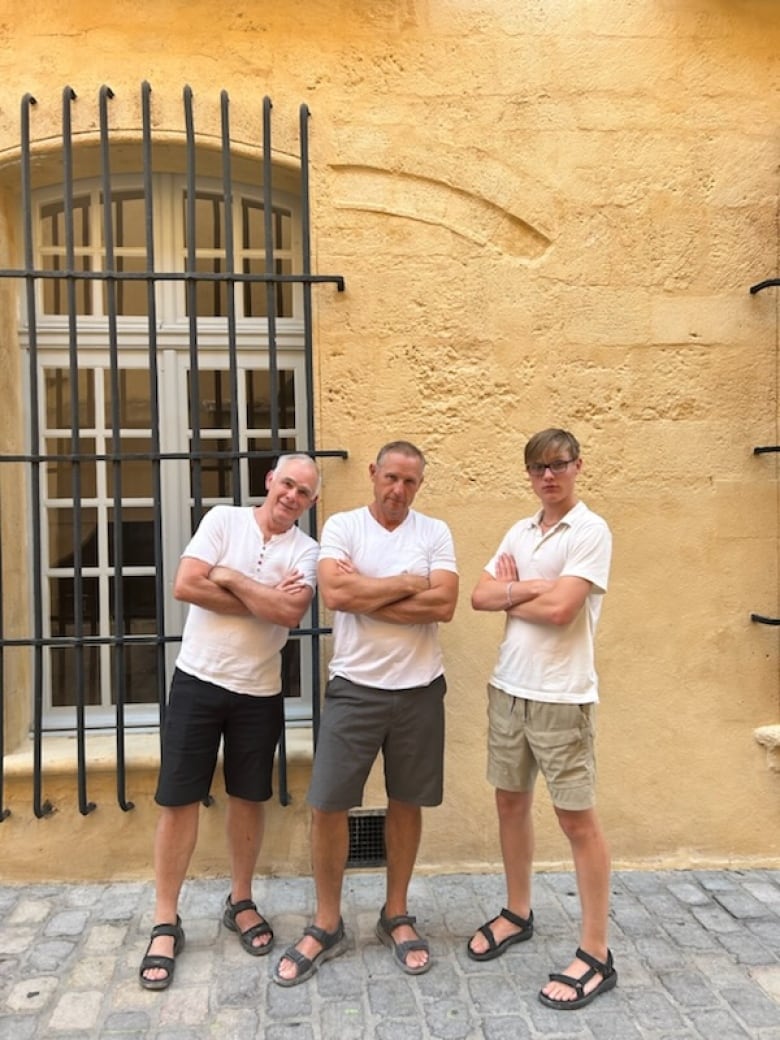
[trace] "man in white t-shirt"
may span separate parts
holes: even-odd
[[[538,996],[550,1008],[569,1010],[582,1007],[616,985],[617,977],[607,942],[610,864],[608,848],[595,810],[595,706],[598,700],[598,685],[594,662],[594,638],[611,562],[611,535],[606,523],[577,499],[576,482],[582,469],[580,446],[571,432],[552,428],[532,436],[525,448],[526,470],[542,508],[533,516],[518,522],[506,534],[472,593],[473,609],[506,613],[506,625],[498,660],[489,684],[488,780],[494,785],[507,889],[507,906],[477,931],[466,947],[472,960],[487,961],[502,955],[509,947],[532,937],[531,882],[533,851],[532,791],[539,771],[544,775],[560,826],[571,845],[582,911],[580,946],[564,974],[552,974]]]
[[[322,529],[318,580],[323,600],[333,612],[334,647],[308,797],[312,810],[312,855],[317,904],[314,920],[297,944],[288,948],[275,969],[274,982],[291,987],[311,977],[321,962],[344,951],[346,943],[341,911],[341,893],[349,846],[348,810],[362,803],[364,785],[377,755],[382,751],[388,805],[385,829],[387,862],[386,899],[377,924],[377,937],[391,949],[396,965],[407,974],[421,974],[430,968],[430,949],[408,912],[407,897],[421,834],[423,806],[439,805],[442,799],[445,683],[437,624],[451,620],[457,600],[458,580],[452,536],[446,524],[410,509],[423,480],[425,458],[410,442],[396,441],[384,446],[369,469],[375,497],[369,506],[332,516]]]
[[[221,741],[227,808],[227,837],[231,866],[231,887],[223,914],[224,926],[237,933],[244,951],[255,956],[269,953],[274,934],[252,900],[252,880],[263,837],[264,803],[271,797],[272,762],[285,719],[281,683],[281,651],[310,604],[316,583],[318,544],[296,526],[297,519],[316,502],[321,478],[312,459],[304,455],[285,455],[266,477],[266,497],[259,507],[214,506],[205,516],[183,553],[174,583],[174,597],[190,604],[170,693],[163,731],[161,765],[156,797],[161,809],[155,838],[156,922],[138,975],[144,989],[165,990],[173,979],[176,956],[185,942],[178,910],[179,895],[197,839],[200,803],[208,797]]]

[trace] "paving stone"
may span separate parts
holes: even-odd
[[[758,918],[763,917],[766,911],[765,905],[743,887],[719,892],[715,895],[716,901],[729,913],[734,917],[741,920],[748,918]]]
[[[27,1015],[0,1015],[0,1040],[32,1040],[35,1036],[38,1027],[37,1018]]]
[[[6,1006],[12,1011],[23,1011],[40,1012],[48,1006],[59,985],[59,979],[53,975],[35,977],[25,978],[13,986],[6,1001]]]
[[[60,1034],[65,1031],[94,1031],[98,1020],[103,999],[102,991],[91,991],[69,992],[64,993],[57,1002],[49,1019],[48,1028],[52,1033]]]
[[[44,930],[44,934],[48,936],[81,936],[89,919],[89,912],[85,910],[69,910],[58,913],[51,917]]]

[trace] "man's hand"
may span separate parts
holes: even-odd
[[[506,553],[502,553],[498,558],[496,564],[496,580],[504,582],[515,581],[519,581],[519,574],[514,557],[510,554]]]

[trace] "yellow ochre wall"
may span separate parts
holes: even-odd
[[[421,870],[478,870],[500,863],[491,790],[484,779],[485,687],[500,636],[501,618],[472,613],[468,593],[508,525],[534,508],[522,468],[522,448],[530,433],[553,424],[573,429],[583,445],[582,498],[610,521],[615,541],[613,573],[600,628],[599,806],[618,866],[780,864],[780,773],[753,731],[778,722],[778,629],[751,623],[750,612],[778,615],[778,456],[753,456],[753,447],[778,443],[778,288],[750,295],[749,286],[778,274],[778,199],[780,148],[780,2],[767,0],[218,0],[7,4],[0,22],[0,177],[16,177],[19,101],[27,91],[35,95],[34,145],[57,147],[63,86],[90,100],[88,117],[75,105],[78,134],[94,132],[95,99],[102,83],[113,88],[112,124],[137,134],[139,83],[152,83],[155,128],[179,132],[181,89],[192,86],[200,131],[218,144],[219,91],[228,91],[236,140],[258,141],[262,96],[272,97],[279,158],[296,157],[298,104],[309,105],[314,271],[345,276],[346,292],[315,288],[315,391],[318,449],[347,449],[349,458],[325,460],[322,516],[368,501],[367,465],[382,442],[403,436],[421,445],[430,463],[417,506],[450,522],[458,553],[463,588],[454,621],[442,629],[449,686],[445,804],[425,814]],[[149,876],[154,762],[130,774],[131,814],[116,807],[110,767],[94,814],[78,817],[70,781],[47,780],[47,795],[66,804],[48,821],[31,818],[28,785],[10,778],[12,815],[0,825],[0,877]],[[291,764],[292,807],[271,806],[261,871],[308,872],[305,756]],[[569,862],[542,786],[538,794],[537,859],[551,867]],[[226,873],[219,795],[192,868],[195,873]],[[382,805],[381,786],[374,776],[365,804]],[[0,420],[7,452],[10,418]],[[14,370],[6,341],[3,371]]]

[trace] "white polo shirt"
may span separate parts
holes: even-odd
[[[274,696],[281,691],[281,651],[288,639],[290,629],[252,616],[222,615],[191,603],[184,628],[181,647],[176,664],[182,671],[235,692],[257,696]],[[216,505],[206,514],[181,556],[197,558],[213,566],[224,565],[268,586],[276,586],[291,569],[300,570],[305,583],[313,589],[316,585],[317,543],[295,526],[266,541],[254,515],[254,508]]]
[[[514,524],[485,568],[495,578],[497,558],[504,552],[515,558],[520,580],[539,579],[553,580],[563,576],[575,576],[591,582],[591,590],[582,609],[569,624],[562,626],[534,623],[507,616],[504,635],[491,683],[509,694],[527,699],[555,703],[586,703],[598,701],[598,682],[594,659],[594,637],[608,580],[611,557],[612,537],[606,522],[583,504],[579,501],[550,532],[543,534],[539,522],[542,512]]]
[[[443,673],[443,660],[438,638],[438,624],[393,624],[367,615],[335,611],[333,622],[333,654],[329,664],[329,677],[341,676],[357,684],[383,689],[404,689],[427,685]],[[321,532],[320,559],[348,558],[362,575],[379,578],[393,576],[406,572],[427,577],[435,570],[457,571],[453,541],[448,527],[444,522],[411,510],[401,525],[390,531],[375,520],[367,506],[337,514],[327,520]]]

